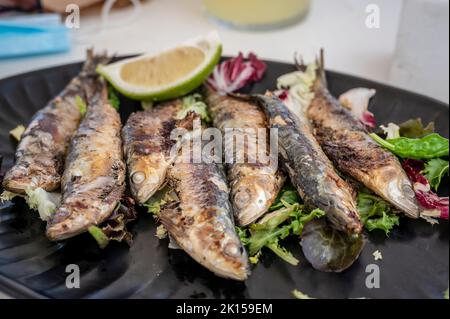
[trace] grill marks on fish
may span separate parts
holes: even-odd
[[[119,202],[125,188],[125,166],[122,155],[122,144],[120,136],[121,123],[119,113],[108,103],[106,82],[100,80],[95,84],[97,88],[96,94],[88,101],[87,112],[71,142],[70,148],[66,163],[61,185],[62,191],[62,201],[47,228],[47,237],[52,240],[62,240],[79,234],[87,230],[89,226],[100,224],[111,215]]]
[[[266,156],[269,156],[269,144],[267,140],[269,135],[267,131],[268,124],[265,116],[258,106],[251,102],[239,100],[232,97],[219,95],[209,87],[205,87],[206,102],[215,127],[221,130],[225,136],[225,129],[234,129],[234,135],[241,137],[244,142],[243,150],[238,149],[240,145],[235,145],[233,138],[224,139],[225,149],[233,149],[233,158],[237,160],[239,151],[246,162],[227,164],[227,176],[231,189],[231,198],[237,223],[243,226],[250,224],[266,213],[274,201],[285,180],[284,176],[273,163],[263,163],[256,158],[253,163],[249,161],[250,154],[257,154],[257,148],[261,146],[260,143],[265,143]],[[258,129],[266,129],[266,139],[260,140],[256,133]],[[254,135],[244,129],[254,129]],[[256,141],[256,145],[249,144],[250,140]]]
[[[129,175],[130,186],[132,194],[136,201],[141,204],[145,203],[161,186],[164,183],[168,167],[174,162],[170,157],[170,151],[175,142],[170,137],[171,133],[176,126],[177,122],[175,119],[176,115],[181,108],[181,101],[175,100],[161,104],[154,108],[144,111],[133,113],[129,118],[122,131],[122,135],[124,143],[124,153],[126,158]]]
[[[356,207],[351,188],[345,181],[341,179],[311,133],[311,127],[305,118],[293,115],[279,99],[272,96],[257,95],[253,98],[259,101],[269,119],[271,126],[278,129],[279,139],[279,151],[291,180],[305,203],[313,208],[319,208],[326,212],[328,218],[337,229],[351,233],[361,233],[362,227]]]
[[[326,154],[334,163],[338,169],[356,179],[377,194],[411,217],[418,218],[419,211],[412,186],[408,178],[404,172],[397,158],[392,154],[382,148],[370,138],[364,126],[345,109],[327,90],[319,81],[315,88],[315,96],[306,112],[313,126],[315,136]]]
[[[13,167],[6,173],[3,183],[4,188],[10,191],[23,194],[28,187],[35,188],[40,187],[47,191],[53,191],[59,188],[64,165],[64,159],[71,139],[81,119],[81,115],[75,99],[77,95],[86,100],[91,92],[92,85],[97,77],[94,70],[99,63],[106,63],[109,59],[105,56],[94,56],[92,51],[88,51],[87,60],[78,76],[74,78],[60,94],[49,102],[47,106],[36,113],[22,136],[15,154],[16,161]]]
[[[172,237],[182,249],[186,251],[190,256],[209,270],[222,277],[238,280],[245,280],[249,274],[247,257],[246,253],[234,228],[232,208],[229,199],[229,193],[224,174],[217,164],[193,163],[186,163],[178,160],[168,171],[168,183],[176,193],[179,201],[164,207],[160,214],[161,221]]]

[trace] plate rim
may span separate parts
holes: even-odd
[[[355,75],[337,71],[330,69],[326,69],[326,74],[331,74],[335,76],[342,76],[353,79],[359,81],[370,82],[385,89],[392,90],[396,91],[403,94],[408,94],[413,96],[422,100],[427,100],[434,103],[439,104],[449,109],[449,104],[436,98],[429,96],[425,94],[415,92],[408,89],[403,88],[393,85]],[[81,60],[80,61],[72,62],[64,64],[56,65],[44,68],[38,69],[23,73],[17,74],[0,79],[0,85],[17,78],[42,72],[48,72],[56,70],[63,67],[72,67],[78,65],[82,66],[80,65],[85,61]],[[286,65],[294,67],[296,66],[292,63],[267,59],[261,59],[265,62],[272,64]],[[113,57],[118,60],[132,57],[137,56],[137,53],[132,55],[128,55]],[[222,61],[224,59],[232,58],[226,55],[221,57]]]

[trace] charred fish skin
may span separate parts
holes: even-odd
[[[178,160],[168,172],[169,185],[174,189],[180,201],[164,208],[160,214],[161,222],[178,245],[189,254],[192,258],[217,275],[226,278],[242,281],[248,278],[249,272],[248,261],[245,249],[242,245],[234,227],[232,208],[229,198],[229,192],[224,173],[217,164],[193,163],[186,163]]]
[[[139,204],[143,204],[161,187],[165,180],[167,170],[173,161],[170,157],[170,149],[172,145],[170,142],[170,134],[176,125],[176,116],[181,107],[181,100],[175,100],[167,102],[149,110],[141,111],[131,114],[122,130],[123,147],[128,169],[129,181],[131,192],[134,198]]]
[[[107,86],[103,80],[98,80],[96,93],[88,102],[88,109],[82,121],[71,142],[70,148],[66,163],[61,185],[62,191],[62,200],[47,228],[46,234],[49,239],[55,241],[66,239],[77,235],[85,231],[92,225],[98,225],[107,219],[113,212],[120,200],[125,188],[125,166],[122,153],[122,143],[120,135],[121,125],[119,114],[109,103],[107,95]]]
[[[318,76],[314,88],[314,97],[307,110],[307,115],[311,122],[314,129],[314,134],[322,148],[338,169],[352,177],[405,213],[412,218],[419,218],[419,209],[412,186],[399,161],[394,155],[380,147],[377,143],[370,138],[365,127],[327,91],[322,59],[318,72]]]
[[[272,163],[263,163],[257,159],[252,163],[248,162],[242,163],[233,163],[227,165],[227,177],[230,184],[231,192],[231,199],[237,223],[241,226],[245,226],[255,221],[265,213],[266,213],[275,200],[285,180],[284,174]],[[228,96],[224,96],[219,94],[212,89],[205,86],[203,89],[206,103],[215,127],[221,130],[222,134],[228,129],[234,129],[234,135],[241,134],[243,140],[251,134],[256,146],[248,143],[243,151],[243,158],[248,159],[248,156],[250,147],[256,147],[251,153],[256,154],[259,143],[265,143],[266,155],[268,155],[269,146],[267,139],[260,141],[256,133],[259,129],[268,129],[268,124],[265,115],[258,106],[249,101],[244,101]],[[242,150],[236,150],[233,146],[233,138],[229,139],[224,139],[225,147],[234,150],[234,158],[237,158],[236,153]],[[243,131],[250,128],[255,134],[248,131]]]
[[[87,59],[80,73],[74,78],[70,82],[62,92],[48,103],[46,107],[36,113],[21,138],[15,154],[15,164],[7,171],[2,185],[6,190],[17,193],[24,194],[26,189],[40,187],[47,191],[53,191],[59,188],[64,165],[64,159],[72,136],[75,132],[81,119],[81,114],[76,101],[77,96],[86,101],[89,90],[96,78],[95,68],[100,63],[105,63],[110,60],[105,56],[94,56],[90,49],[87,54]]]
[[[272,127],[278,129],[279,152],[283,160],[284,165],[294,185],[305,203],[311,207],[323,209],[327,217],[335,228],[350,233],[359,233],[363,231],[350,186],[337,174],[329,160],[323,152],[312,134],[310,126],[305,119],[292,114],[284,104],[276,96],[256,95],[252,97],[259,101],[267,116]]]

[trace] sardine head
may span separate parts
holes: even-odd
[[[273,179],[276,178],[272,175],[249,175],[251,176],[246,176],[239,180],[237,184],[232,186],[232,201],[235,215],[237,222],[240,226],[244,226],[253,222],[263,215],[268,210],[274,199],[277,193],[273,186],[275,185]]]
[[[161,176],[161,172],[154,171],[148,170],[141,170],[130,173],[130,186],[132,194],[136,201],[140,204],[147,202],[150,197],[159,189],[161,185],[164,180],[164,176]]]
[[[419,218],[419,208],[412,185],[410,181],[399,164],[395,165],[389,165],[376,169],[373,174],[374,177],[372,181],[371,189],[380,196],[402,211],[410,218]]]

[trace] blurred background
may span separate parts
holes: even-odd
[[[169,47],[193,36],[217,29],[222,39],[225,55],[234,55],[241,51],[245,52],[252,51],[262,58],[292,63],[294,52],[302,53],[307,60],[313,57],[321,47],[325,48],[327,68],[379,81],[427,95],[448,103],[449,93],[449,2],[445,0],[248,0],[107,0],[0,0],[0,78],[45,67],[82,60],[87,47],[93,47],[122,55],[157,51]]]

